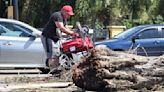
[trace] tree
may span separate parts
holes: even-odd
[[[163,6],[164,4],[164,0],[158,0],[159,2],[157,8],[157,15],[161,15],[164,19],[164,10]]]
[[[68,23],[71,24],[75,24],[76,21],[80,21],[82,25],[87,25],[91,28],[101,28],[105,26],[112,25],[124,25],[130,27],[134,26],[135,25],[148,23],[154,23],[154,19],[156,19],[156,16],[160,15],[164,16],[163,9],[163,0],[46,0],[42,1],[34,0],[19,0],[20,18],[21,20],[30,24],[36,27],[43,27],[48,20],[49,16],[55,11],[57,11],[61,9],[63,5],[70,5],[74,8],[75,16],[72,17],[70,22]]]
[[[150,21],[150,19],[151,21],[154,16],[156,12],[154,11],[156,11],[156,7],[158,4],[159,0],[121,0],[121,5],[122,5],[121,7],[122,11],[121,9],[122,13],[121,14],[124,19],[126,18],[130,20],[132,21],[130,22],[134,25],[133,26],[136,24],[140,24],[151,23]]]
[[[9,4],[9,0],[0,0],[0,17],[4,18],[7,17],[7,8]]]
[[[97,24],[97,20],[98,22],[97,18],[98,19],[102,20],[101,19],[103,20],[104,17],[108,17],[107,15],[109,15],[109,13],[104,11],[108,11],[108,5],[110,4],[111,0],[77,0],[75,4],[77,5],[75,5],[76,13],[76,20],[80,20],[79,21],[83,23],[81,24],[86,24],[90,26],[92,26],[92,28],[95,28],[96,23],[98,27],[98,24],[102,24],[100,23]],[[106,15],[103,17],[101,17],[104,13]],[[101,14],[102,12],[103,14]]]
[[[51,14],[55,11],[57,11],[61,9],[63,5],[67,5],[66,4],[70,5],[74,7],[74,5],[75,1],[73,0],[68,0],[70,1],[66,0],[42,0],[44,1],[40,0],[39,1],[37,0],[29,0],[23,1],[25,0],[20,0],[20,7],[22,7],[21,14],[20,13],[20,18],[21,20],[30,24],[36,27],[43,27],[47,22]],[[66,3],[63,3],[64,2]]]

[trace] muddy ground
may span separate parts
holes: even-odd
[[[0,74],[0,92],[81,92],[82,90],[83,89],[79,88],[72,83],[72,79],[67,74],[67,78],[64,71],[65,74],[62,74],[62,76],[56,75],[46,74],[48,75],[42,74]],[[63,83],[64,85],[62,86],[58,85],[60,86],[55,86],[54,84],[54,86],[50,84],[52,86],[43,86],[37,87],[36,85],[46,84],[47,83],[54,83],[58,84],[59,82],[59,84]],[[30,87],[31,85],[31,89]],[[33,85],[35,86],[32,86]]]
[[[131,54],[128,53],[114,52],[108,49],[104,48],[99,48],[101,49],[96,49],[92,51],[90,56],[81,60],[79,64],[74,67],[74,69],[69,71],[63,71],[58,74],[48,75],[46,75],[41,77],[42,74],[35,74],[38,76],[33,76],[31,77],[26,75],[26,76],[19,74],[15,76],[10,75],[3,77],[2,78],[3,74],[0,74],[0,87],[0,92],[96,92],[94,91],[103,92],[164,92],[164,55],[159,57],[144,57]],[[47,85],[49,86],[41,85],[46,83],[54,83],[52,84]],[[65,83],[59,86],[55,86],[60,84],[63,83]],[[84,90],[84,88],[88,90],[92,91],[88,91]]]
[[[96,92],[94,91],[85,91],[80,88],[76,86],[74,86],[76,85],[72,83],[71,84],[72,80],[70,76],[68,76],[70,71],[66,73],[64,71],[62,75],[61,73],[61,76],[55,75],[48,75],[40,76],[43,74],[35,74],[34,73],[35,77],[28,74],[14,74],[14,77],[13,74],[7,74],[7,76],[3,74],[0,74],[0,92]],[[71,83],[67,86],[63,87],[42,87],[22,88],[11,89],[9,86],[18,86],[22,85],[21,86],[29,84],[36,84],[40,85],[38,84],[51,83],[58,83],[56,82],[62,83],[66,83],[70,82]],[[157,86],[159,85],[155,86],[156,90],[159,90],[157,91],[149,91],[143,87],[143,89],[137,90],[132,90],[132,89],[121,91],[117,91],[120,92],[164,92],[164,87],[162,86]],[[5,77],[2,77],[3,76]]]

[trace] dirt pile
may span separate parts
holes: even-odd
[[[76,86],[88,90],[106,92],[120,91],[135,90],[144,91],[142,92],[149,91],[164,91],[164,56],[156,57],[147,57],[134,55],[121,52],[115,52],[109,49],[104,46],[98,46],[93,50],[90,56],[82,60],[82,62],[74,69],[73,74],[73,80]]]

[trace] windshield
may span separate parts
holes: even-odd
[[[129,29],[125,31],[124,31],[113,37],[113,39],[123,39],[133,34],[142,28],[143,27],[134,27]]]

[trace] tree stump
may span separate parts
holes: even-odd
[[[144,89],[153,91],[157,90],[157,86],[163,88],[164,88],[164,56],[154,57],[150,57],[140,56],[123,52],[116,52],[109,49],[104,46],[97,46],[91,51],[91,55],[81,60],[81,63],[78,65],[76,67],[73,71],[73,81],[75,85],[81,88],[92,91],[109,92],[125,90],[130,90],[128,89],[135,90],[140,90]]]

